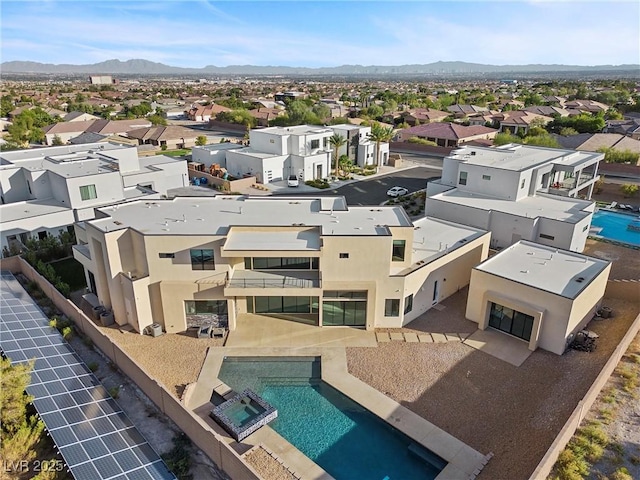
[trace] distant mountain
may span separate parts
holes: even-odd
[[[391,66],[381,66],[345,65],[334,67],[320,67],[316,68],[302,67],[275,66],[234,65],[223,67],[209,65],[203,68],[190,68],[176,67],[141,59],[135,59],[124,61],[114,59],[94,64],[84,65],[60,64],[48,64],[26,61],[17,61],[3,62],[0,66],[2,73],[69,74],[105,74],[120,75],[169,74],[202,75],[209,74],[244,75],[393,75],[429,74],[433,75],[456,74],[481,74],[512,73],[516,74],[531,73],[621,71],[640,71],[640,64],[586,66],[553,64],[505,65],[491,65],[462,62],[445,62],[441,61],[428,64],[422,64]]]

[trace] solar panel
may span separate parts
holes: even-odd
[[[15,364],[35,360],[31,383],[27,388],[27,392],[34,397],[34,405],[72,474],[77,480],[92,479],[119,480],[172,480],[176,478],[101,384],[57,331],[49,326],[49,321],[11,273],[2,271],[0,275],[0,350]]]

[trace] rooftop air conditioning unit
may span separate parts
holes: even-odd
[[[149,335],[153,337],[158,337],[164,334],[161,325],[157,323],[154,323],[144,328],[143,333],[147,335]]]

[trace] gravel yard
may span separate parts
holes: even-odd
[[[626,331],[638,312],[635,303],[610,299],[605,302],[615,311],[615,319],[592,321],[589,327],[600,335],[598,349],[592,353],[570,351],[562,356],[539,350],[534,353],[518,368],[458,342],[438,344],[392,342],[379,344],[378,348],[347,348],[349,372],[482,453],[494,452],[495,456],[482,472],[480,479],[523,479],[529,476]],[[462,291],[443,302],[447,308],[441,312],[430,310],[417,326],[415,321],[410,326],[424,331],[443,332],[463,329],[467,321],[456,317],[453,313],[462,311],[466,292]]]
[[[244,458],[259,474],[262,478],[270,480],[296,480],[296,477],[281,464],[270,455],[266,450],[261,447],[257,447],[248,452],[244,457]]]

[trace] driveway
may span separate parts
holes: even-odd
[[[348,205],[378,205],[390,198],[386,194],[388,189],[394,186],[406,187],[411,193],[425,188],[427,179],[440,178],[441,170],[423,167],[408,168],[383,175],[378,175],[361,181],[349,183],[334,189],[305,191],[288,188],[273,190],[274,195],[294,195],[330,196],[341,195],[345,197]]]

